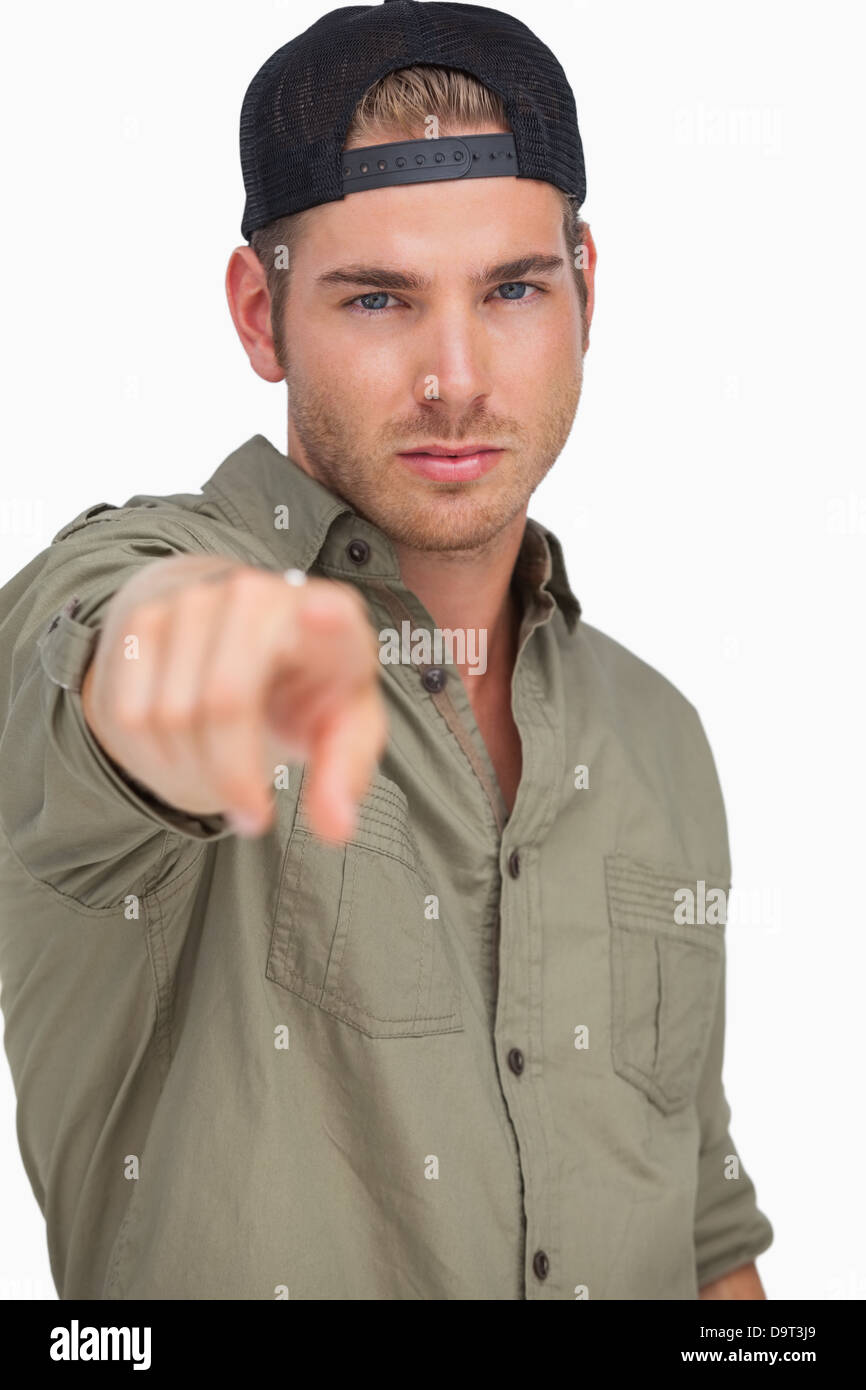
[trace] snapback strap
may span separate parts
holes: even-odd
[[[448,179],[515,175],[519,173],[515,141],[511,132],[457,137],[424,138],[345,150],[341,154],[343,194],[379,187]]]

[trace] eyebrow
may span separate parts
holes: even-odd
[[[421,292],[431,287],[431,279],[413,271],[402,271],[384,266],[355,264],[323,271],[315,282],[322,285],[343,284],[351,286],[375,284],[383,289]],[[553,274],[564,266],[564,261],[560,255],[528,254],[518,258],[492,265],[484,266],[469,274],[468,281],[476,288],[492,282],[517,281],[528,275]]]

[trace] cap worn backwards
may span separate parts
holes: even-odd
[[[521,21],[499,10],[438,0],[384,0],[383,4],[345,7],[328,13],[270,56],[250,83],[242,105],[239,146],[247,201],[240,230],[245,239],[270,221],[369,188],[442,179],[507,175],[548,181],[583,202],[586,195],[584,160],[572,90],[556,57]],[[354,109],[368,88],[387,73],[418,64],[458,69],[473,76],[503,100],[511,132],[401,141],[344,151],[343,146]]]

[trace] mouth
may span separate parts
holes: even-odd
[[[497,465],[505,451],[501,448],[487,444],[473,444],[454,448],[431,444],[418,448],[398,453],[397,457],[414,473],[435,481],[469,481],[484,475]]]

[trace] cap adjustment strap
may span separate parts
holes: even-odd
[[[343,194],[371,188],[466,177],[517,176],[519,172],[514,136],[508,132],[458,137],[422,138],[341,151]]]

